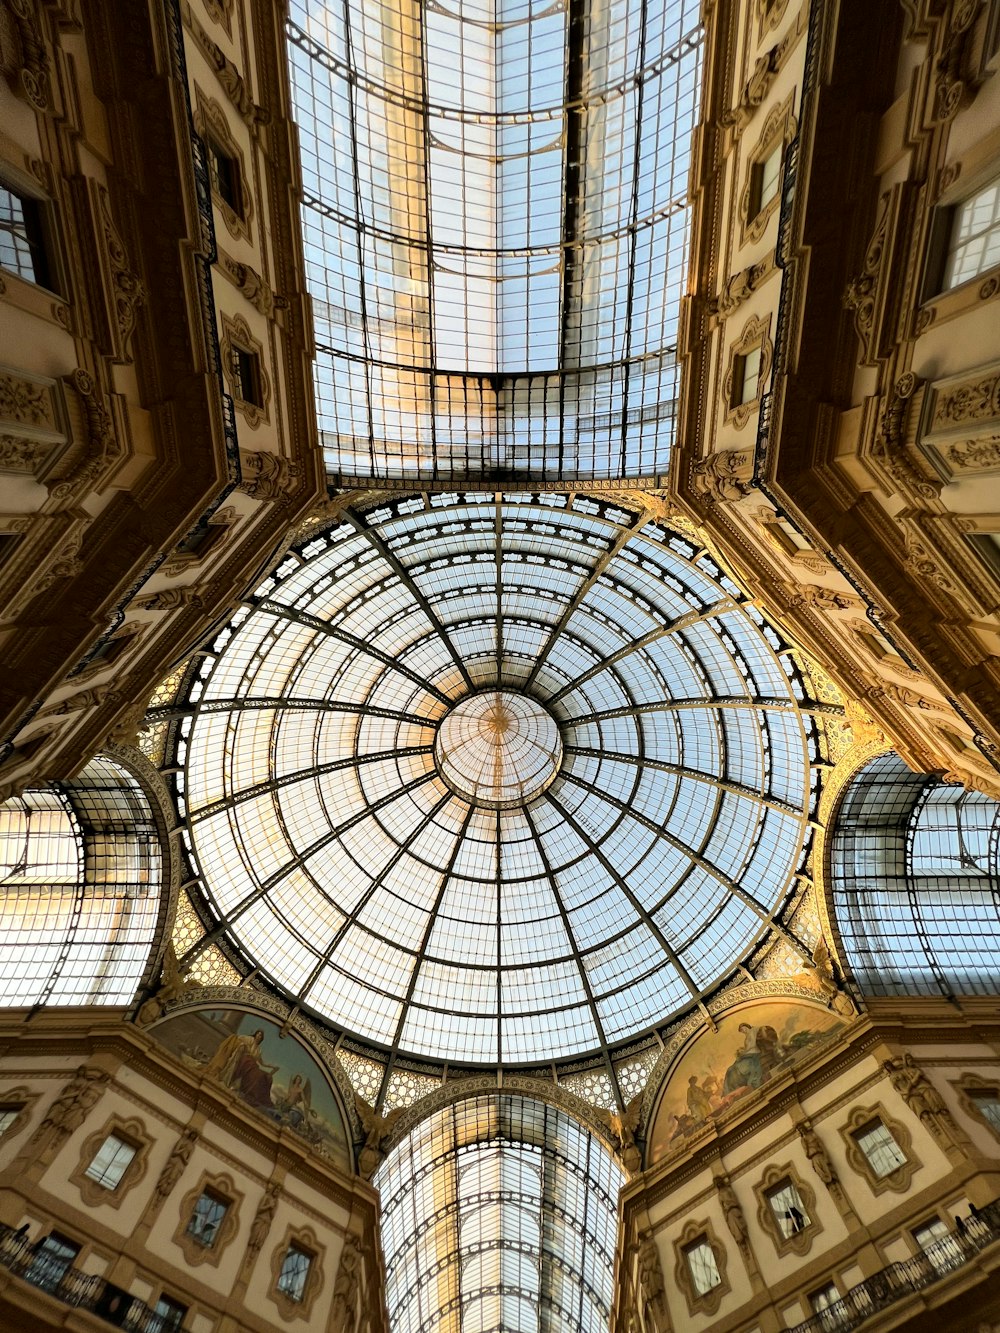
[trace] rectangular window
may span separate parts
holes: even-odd
[[[753,167],[751,186],[751,199],[750,214],[751,218],[755,217],[777,196],[780,186],[781,170],[783,154],[783,146],[780,142],[771,152],[766,159]]]
[[[882,1179],[906,1164],[907,1159],[887,1127],[878,1119],[854,1133],[855,1141],[867,1160],[873,1173],[877,1178]]]
[[[216,140],[208,137],[206,143],[212,190],[236,213],[242,217],[242,203],[238,163]]]
[[[261,390],[261,381],[258,355],[235,344],[232,347],[232,369],[235,395],[241,400],[259,407],[263,407],[263,396]]]
[[[958,1240],[951,1234],[947,1225],[940,1217],[934,1217],[912,1231],[914,1239],[936,1272],[940,1275],[947,1273],[964,1263],[965,1257]]]
[[[215,1243],[220,1228],[228,1210],[228,1202],[208,1191],[204,1191],[196,1201],[186,1233],[206,1248],[211,1248]]]
[[[292,1243],[285,1254],[276,1287],[292,1300],[300,1302],[303,1298],[312,1260],[312,1256]]]
[[[831,1283],[809,1295],[808,1300],[813,1311],[818,1313],[828,1309],[840,1299],[840,1294],[835,1284]]]
[[[761,346],[753,347],[743,355],[738,355],[734,358],[733,379],[733,397],[732,406],[735,407],[755,401],[759,393]]]
[[[694,1242],[684,1250],[684,1255],[690,1274],[694,1291],[697,1296],[705,1295],[721,1282],[721,1278],[713,1250],[705,1237]]]
[[[807,1214],[803,1203],[793,1182],[786,1179],[766,1193],[767,1201],[777,1222],[782,1238],[787,1239],[801,1232],[809,1225],[811,1220]]]
[[[37,1245],[29,1267],[24,1275],[27,1281],[49,1292],[55,1291],[62,1281],[80,1250],[80,1245],[54,1232],[48,1235]]]
[[[161,1295],[157,1301],[153,1311],[154,1319],[151,1325],[150,1333],[177,1333],[182,1327],[183,1320],[187,1312],[187,1307],[165,1295]]]
[[[968,1092],[969,1100],[977,1111],[992,1129],[1000,1134],[1000,1089],[982,1089]],[[0,1123],[2,1123],[2,1116],[0,1116]]]
[[[21,194],[0,180],[0,266],[33,283],[51,288],[50,269],[45,245],[43,204],[28,195]]]
[[[85,1175],[90,1179],[110,1190],[114,1190],[119,1184],[137,1152],[137,1147],[114,1134],[109,1134],[86,1169]]]
[[[984,272],[1000,264],[1000,177],[996,177],[968,199],[958,204],[952,212],[942,286],[944,290],[949,290],[975,278]]]
[[[849,1324],[851,1317],[847,1312],[843,1316],[836,1307],[841,1298],[836,1286],[831,1283],[813,1292],[807,1297],[810,1307],[817,1319],[818,1326],[825,1333],[832,1333]]]

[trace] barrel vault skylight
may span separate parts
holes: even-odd
[[[717,986],[768,932],[803,862],[808,839],[815,733],[792,658],[780,636],[709,556],[688,538],[626,507],[577,495],[464,493],[417,494],[356,509],[297,548],[248,596],[202,662],[180,724],[178,796],[209,934],[297,1003],[373,1049],[465,1065],[524,1064],[604,1055],[652,1029]]]
[[[382,477],[414,479],[651,477],[667,470],[677,398],[676,340],[679,304],[686,279],[690,145],[697,107],[701,49],[698,0],[320,0],[291,0],[287,26],[293,99],[302,153],[305,258],[318,348],[314,369],[320,435],[333,479]]]

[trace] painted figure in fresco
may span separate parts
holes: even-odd
[[[265,1032],[258,1028],[251,1036],[232,1034],[224,1039],[205,1067],[205,1073],[219,1079],[223,1085],[239,1092],[251,1106],[268,1111],[273,1109],[271,1090],[273,1076],[278,1070],[279,1066],[266,1063],[260,1054]]]
[[[286,1091],[278,1101],[278,1109],[283,1112],[292,1128],[301,1129],[308,1119],[311,1107],[311,1081],[297,1072],[292,1078]]]
[[[743,1035],[743,1044],[735,1059],[726,1070],[723,1086],[723,1095],[727,1096],[743,1087],[759,1088],[764,1080],[763,1068],[757,1041],[757,1030],[748,1023],[744,1022],[739,1024],[739,1030]]]
[[[690,1114],[695,1121],[704,1120],[712,1114],[714,1107],[707,1088],[699,1085],[697,1075],[690,1075],[687,1093],[687,1103]]]

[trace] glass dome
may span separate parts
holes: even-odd
[[[606,1052],[643,1034],[712,989],[747,956],[785,902],[808,839],[812,723],[790,655],[775,630],[701,548],[644,513],[586,496],[454,493],[409,496],[354,510],[292,552],[240,607],[191,686],[179,750],[178,788],[189,856],[199,872],[212,932],[298,1003],[371,1047],[460,1064],[531,1064]]]

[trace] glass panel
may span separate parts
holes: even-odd
[[[277,1284],[278,1289],[295,1301],[302,1301],[311,1263],[311,1256],[292,1244],[284,1256]]]
[[[228,1203],[209,1193],[203,1192],[197,1200],[187,1228],[187,1233],[205,1247],[210,1248],[215,1244],[219,1229],[228,1209]]]
[[[779,1227],[782,1236],[786,1239],[800,1232],[809,1225],[810,1221],[796,1187],[789,1179],[767,1193],[768,1201]]]
[[[947,1224],[940,1218],[935,1217],[913,1230],[913,1237],[937,1274],[943,1275],[964,1264],[966,1257],[958,1238],[951,1233]]]
[[[972,1102],[980,1114],[994,1130],[1000,1133],[1000,1093],[996,1090],[990,1091],[972,1092],[968,1094]]]
[[[107,1137],[85,1172],[86,1176],[109,1190],[115,1190],[135,1156],[137,1148],[112,1134]]]
[[[737,373],[739,384],[739,391],[737,397],[737,403],[743,404],[755,401],[758,395],[761,357],[761,350],[759,346],[749,350],[744,356],[738,358]]]
[[[897,755],[889,754],[872,761],[855,777],[838,811],[831,852],[831,879],[839,927],[853,973],[867,993],[889,995],[936,994],[993,994],[1000,957],[1000,868],[997,851],[1000,834],[1000,804],[990,798],[909,770]]]
[[[0,180],[0,266],[31,282],[49,286],[50,282],[45,249],[41,205],[35,199],[19,195]]]
[[[540,476],[648,475],[666,469],[673,432],[678,307],[686,278],[690,141],[697,111],[702,38],[697,0],[612,0],[571,25],[567,6],[518,0],[420,5],[413,0],[293,0],[287,25],[294,110],[299,128],[304,176],[303,231],[318,350],[316,393],[322,440],[331,471],[350,476],[473,477],[499,468]]]
[[[972,279],[1000,263],[1000,177],[982,188],[978,193],[956,206],[945,270],[944,289],[950,289]]]
[[[150,1333],[176,1333],[180,1330],[187,1311],[187,1307],[162,1294],[154,1306],[154,1319]]]
[[[80,1250],[80,1246],[56,1233],[51,1233],[37,1244],[33,1253],[30,1266],[24,1274],[26,1280],[46,1291],[53,1292],[59,1286]]]
[[[77,778],[51,789],[27,791],[0,806],[0,1003],[15,1005],[131,1004],[144,972],[159,915],[162,854],[149,803],[138,782],[117,765],[101,757],[90,762]]]
[[[721,1279],[713,1250],[707,1240],[700,1240],[685,1249],[684,1254],[690,1272],[695,1293],[699,1295],[704,1295],[720,1283]]]
[[[4,1106],[0,1108],[0,1137],[7,1131],[17,1118],[23,1108],[20,1106]]]
[[[383,1201],[381,1231],[386,1263],[386,1295],[392,1333],[417,1333],[422,1328],[445,1327],[488,1333],[505,1328],[531,1333],[557,1328],[570,1333],[606,1333],[610,1316],[617,1226],[617,1199],[625,1177],[605,1148],[565,1112],[519,1096],[495,1093],[460,1102],[427,1118],[391,1153],[374,1177]]]
[[[714,985],[761,938],[802,860],[810,798],[811,732],[795,697],[803,690],[775,632],[726,575],[688,539],[615,504],[544,493],[471,493],[405,497],[360,511],[305,544],[245,600],[197,684],[183,738],[184,792],[192,850],[213,908],[239,949],[297,1001],[377,1046],[470,1064],[551,1061],[627,1042]]]
[[[868,1161],[874,1174],[881,1179],[905,1164],[907,1159],[887,1127],[877,1120],[856,1134],[855,1139]]]

